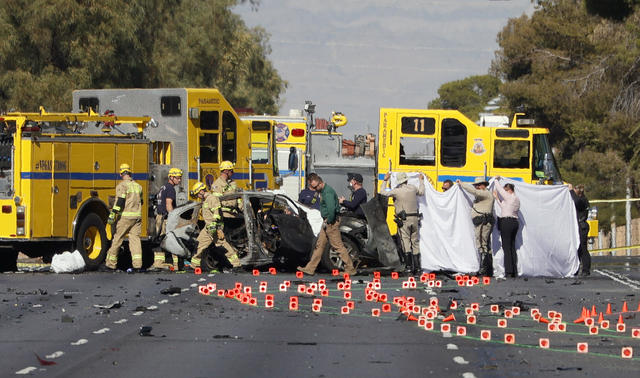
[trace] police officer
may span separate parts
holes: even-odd
[[[493,212],[494,200],[492,193],[487,188],[489,184],[487,180],[483,177],[476,177],[473,184],[463,183],[458,179],[456,183],[460,184],[463,189],[471,194],[475,197],[471,212],[472,221],[475,229],[475,244],[478,252],[481,258],[481,266],[478,275],[491,276],[493,264],[492,261],[491,247],[489,243],[489,239],[494,222]]]
[[[141,217],[142,203],[142,187],[132,179],[131,175],[132,171],[129,165],[125,163],[120,165],[120,175],[122,180],[116,187],[116,201],[112,209],[108,218],[108,222],[112,227],[116,226],[116,231],[112,241],[112,245],[108,251],[105,264],[108,269],[115,270],[117,265],[118,253],[126,234],[128,234],[129,242],[129,247],[131,254],[134,271],[139,271],[142,267],[142,252],[140,238],[142,221]]]
[[[321,177],[314,173],[309,176],[309,187],[321,194],[320,207],[321,214],[324,220],[322,228],[317,238],[316,245],[310,260],[305,267],[298,266],[297,270],[313,276],[317,267],[325,250],[327,242],[328,241],[333,249],[338,252],[345,266],[345,273],[352,275],[356,274],[356,270],[349,254],[341,239],[339,214],[340,208],[335,190],[325,183],[323,181]]]
[[[229,161],[224,161],[220,163],[220,176],[214,182],[211,188],[212,194],[219,198],[225,194],[237,192],[239,190],[235,182],[232,178],[234,169],[233,163]],[[227,251],[225,255],[231,264],[233,268],[239,268],[241,264],[236,251],[230,243],[226,239],[224,233],[224,225],[219,228],[218,238],[215,246],[222,247]],[[221,206],[220,211],[223,218],[233,218],[238,216],[238,212],[242,207],[242,198],[237,198],[239,199],[220,201]]]
[[[361,218],[365,218],[364,212],[361,207],[362,204],[366,203],[367,199],[367,195],[366,191],[363,187],[363,178],[361,174],[355,173],[348,173],[348,179],[350,187],[353,191],[351,197],[351,198],[348,202],[345,197],[339,197],[339,203],[357,216]]]
[[[580,276],[589,276],[590,272],[591,260],[590,255],[587,249],[587,244],[589,229],[589,225],[587,222],[589,209],[590,205],[588,200],[584,194],[584,185],[580,184],[573,187],[573,185],[569,184],[570,193],[575,205],[578,225],[579,229],[580,244],[578,250],[578,255],[580,263],[580,268],[577,274]]]
[[[298,202],[308,206],[315,209],[320,210],[320,194],[316,191],[309,188],[310,181],[309,179],[310,175],[307,175],[306,181],[307,187],[300,192],[298,198]]]
[[[159,242],[166,235],[166,225],[168,213],[172,211],[176,206],[176,193],[175,186],[177,186],[181,183],[182,177],[182,170],[178,168],[170,168],[168,175],[168,182],[163,185],[156,196],[157,203],[156,214],[156,233]],[[158,270],[165,269],[165,254],[159,247],[154,252],[154,262],[150,269],[151,270]],[[176,255],[172,255],[174,271],[179,269],[179,259]]]
[[[425,192],[424,179],[424,175],[420,173],[420,183],[418,188],[408,183],[408,177],[405,172],[401,172],[396,175],[397,181],[397,186],[391,190],[381,192],[382,195],[394,197],[395,217],[397,222],[403,250],[405,255],[406,269],[407,273],[417,274],[421,272],[419,241],[419,221],[421,217],[418,210],[417,196],[423,196]],[[390,173],[387,173],[384,178],[383,188],[387,188]]]
[[[220,213],[220,204],[219,197],[206,191],[206,186],[201,182],[197,182],[192,187],[190,194],[194,197],[204,200],[201,210],[201,214],[205,222],[205,226],[200,232],[197,239],[198,243],[196,254],[191,259],[191,263],[190,267],[194,269],[201,267],[201,260],[203,251],[218,240],[219,236],[224,236],[222,232],[222,221]]]

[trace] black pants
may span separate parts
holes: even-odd
[[[504,254],[504,261],[505,275],[508,277],[516,277],[518,272],[517,265],[517,257],[515,243],[517,233],[519,225],[518,219],[510,217],[499,218],[499,226]]]
[[[582,269],[582,273],[589,273],[590,271],[591,260],[589,251],[587,249],[587,241],[588,237],[587,237],[589,230],[589,225],[586,223],[579,223],[579,231],[580,243],[578,251],[578,255]]]

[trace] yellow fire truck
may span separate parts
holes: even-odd
[[[105,227],[109,211],[115,199],[115,187],[119,178],[117,169],[121,163],[127,163],[132,167],[134,179],[141,184],[144,192],[148,192],[150,142],[142,134],[143,130],[152,120],[148,117],[124,117],[112,115],[99,115],[95,113],[47,113],[41,108],[39,113],[10,113],[0,116],[0,251],[1,270],[15,266],[17,252],[21,251],[31,255],[47,255],[65,250],[77,249],[82,252],[89,269],[95,268],[101,264],[106,254],[110,230]],[[129,124],[135,132],[124,135],[114,135],[113,130]],[[99,126],[99,133],[94,135],[80,134],[81,130],[92,124]],[[143,237],[146,236],[147,209],[144,205],[143,214]]]
[[[146,130],[145,135],[153,141],[153,155],[158,157],[159,165],[152,167],[150,192],[154,195],[165,181],[169,167],[177,167],[188,173],[188,180],[184,180],[177,191],[177,200],[179,205],[186,202],[188,190],[196,181],[204,181],[209,187],[219,174],[219,164],[223,161],[232,161],[235,165],[233,178],[241,189],[271,189],[279,187],[280,182],[275,144],[274,122],[267,120],[242,121],[218,89],[194,88],[158,88],[154,89],[86,89],[73,91],[73,111],[85,111],[90,108],[97,112],[113,111],[117,114],[145,114],[157,121],[157,127]],[[264,143],[264,156],[252,156],[251,146],[253,142]],[[130,127],[120,127],[117,131],[124,134],[132,131]]]
[[[446,180],[471,182],[478,176],[501,176],[528,183],[562,183],[559,172],[556,166],[548,139],[549,130],[545,128],[535,127],[532,120],[523,118],[524,114],[520,113],[515,114],[510,125],[497,125],[493,127],[478,125],[456,110],[406,109],[381,108],[379,126],[378,173],[379,190],[385,190],[381,186],[386,172],[423,172],[434,188],[442,191],[442,183]],[[387,222],[394,233],[395,227],[390,210]]]

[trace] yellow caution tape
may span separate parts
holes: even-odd
[[[636,249],[640,248],[640,245],[633,245],[631,246],[627,246],[611,248],[601,249],[589,250],[590,254],[598,253],[603,252],[614,251],[630,249]]]

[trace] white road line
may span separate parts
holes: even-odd
[[[71,342],[70,344],[75,346],[82,345],[88,343],[88,340],[86,339],[79,339],[79,340],[75,342]]]
[[[202,282],[207,281],[203,278],[201,278],[197,280],[199,281],[197,282]]]
[[[62,356],[65,353],[62,351],[57,351],[53,353],[45,356],[45,358],[50,359],[54,359]]]
[[[459,364],[464,365],[469,364],[469,361],[466,361],[463,357],[459,356],[455,356],[453,359],[453,361]]]
[[[108,328],[102,328],[102,329],[94,331],[93,330],[93,334],[103,334],[110,331],[110,329]]]
[[[442,335],[443,338],[452,338],[452,333],[450,332],[443,332]]]
[[[141,311],[135,311],[137,312],[133,312],[132,315],[135,316],[139,316],[143,314],[145,312]]]
[[[640,289],[640,287],[639,287],[628,282],[626,282],[610,274],[609,274],[597,269],[595,269],[594,272],[595,272],[611,279],[622,284],[637,290]]]
[[[125,319],[121,319],[113,322],[115,323],[113,324],[122,324],[127,322],[129,320]]]
[[[189,286],[193,288],[194,288],[198,286],[198,284],[196,283],[194,283]]]
[[[152,311],[154,311],[158,309],[159,308],[155,305],[150,305],[152,306],[148,306],[147,309],[147,310]]]
[[[471,372],[466,372],[462,374],[462,377],[465,378],[476,378],[476,376]]]
[[[457,350],[459,349],[457,345],[453,344],[447,344],[447,350]]]
[[[606,269],[604,269],[601,271],[608,273],[621,279],[636,285],[639,286],[640,286],[640,281],[633,280],[627,276],[623,275],[624,274],[614,272]]]
[[[157,303],[160,304],[165,304],[169,302],[167,299],[162,299],[164,300],[161,300]]]
[[[35,304],[31,307],[35,308],[39,308],[43,307],[42,304]]]
[[[15,372],[15,374],[20,375],[24,375],[29,374],[38,369],[35,367],[30,366]]]

